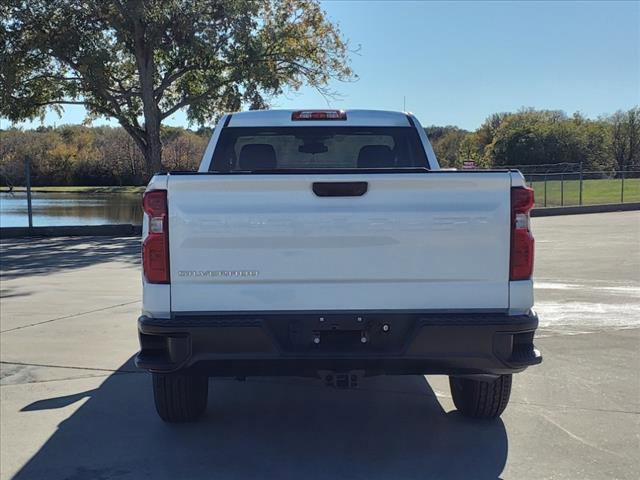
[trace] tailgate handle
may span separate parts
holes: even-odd
[[[368,182],[314,182],[312,188],[316,196],[323,197],[345,197],[362,196],[367,192],[368,186]]]

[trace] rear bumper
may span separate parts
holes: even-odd
[[[135,359],[137,367],[156,372],[172,372],[180,370],[197,370],[212,376],[295,375],[316,376],[321,371],[363,371],[367,374],[439,374],[460,375],[516,373],[541,362],[542,357],[534,347],[533,340],[538,321],[536,314],[510,316],[504,313],[367,312],[258,312],[191,314],[174,315],[170,320],[140,316],[138,323],[141,350]]]

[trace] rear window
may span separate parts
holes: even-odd
[[[210,172],[234,172],[282,170],[368,169],[428,168],[428,161],[416,130],[412,127],[233,127],[223,128],[210,165]]]

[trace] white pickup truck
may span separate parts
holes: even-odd
[[[140,349],[135,364],[152,372],[155,403],[161,419],[172,422],[196,420],[206,409],[209,376],[317,376],[333,386],[355,386],[362,376],[382,374],[448,374],[454,403],[463,414],[480,419],[500,416],[509,399],[512,375],[542,360],[532,341],[538,321],[534,311],[532,278],[534,243],[528,220],[534,197],[518,170],[457,171],[441,170],[423,128],[411,113],[360,110],[271,110],[227,114],[221,118],[206,149],[198,172],[173,172],[154,175],[144,195],[143,252],[143,310],[138,322]]]

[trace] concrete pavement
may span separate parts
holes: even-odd
[[[99,238],[8,240],[1,243],[0,368],[0,478],[30,479],[247,478],[559,478],[639,478],[640,467],[640,213],[628,212],[533,219],[537,242],[536,301],[542,324],[537,344],[545,356],[544,364],[515,377],[512,399],[502,419],[494,422],[472,422],[455,413],[445,377],[382,377],[367,379],[361,389],[344,391],[325,388],[319,381],[295,378],[232,380],[211,380],[208,413],[200,424],[173,426],[162,423],[154,413],[149,376],[135,369],[130,361],[137,348],[135,321],[140,307],[138,244],[135,239]]]

